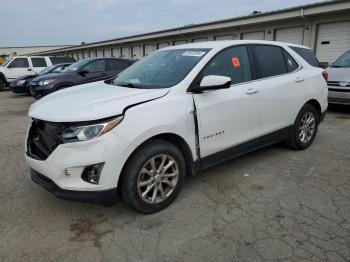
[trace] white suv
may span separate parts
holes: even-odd
[[[60,63],[70,63],[75,62],[75,58],[65,57],[45,57],[35,56],[31,57],[27,56],[16,56],[18,57],[11,58],[7,60],[2,64],[0,66],[0,92],[6,86],[14,80],[19,77],[27,75],[34,75],[38,73],[49,66]]]
[[[264,41],[218,41],[189,44],[161,49],[140,60],[112,80],[87,84],[60,91],[41,99],[32,105],[28,114],[33,119],[26,138],[26,158],[31,169],[31,178],[60,198],[109,204],[114,203],[118,192],[130,206],[141,212],[150,213],[158,211],[169,205],[178,195],[184,183],[185,177],[232,158],[277,142],[286,141],[289,146],[299,150],[307,148],[314,141],[319,123],[323,120],[327,107],[327,85],[323,69],[311,66],[290,47],[306,48],[290,44]]]

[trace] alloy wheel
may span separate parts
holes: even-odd
[[[160,203],[169,197],[173,192],[178,182],[179,178],[179,168],[177,163],[174,158],[169,155],[165,154],[154,156],[148,160],[141,170],[138,176],[137,186],[140,197],[146,202],[152,204]]]
[[[309,112],[306,112],[301,119],[299,126],[299,138],[301,142],[306,144],[307,143],[311,140],[314,134],[316,125],[316,119],[313,113]]]

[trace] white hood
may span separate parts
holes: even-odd
[[[140,89],[123,87],[107,84],[101,81],[68,88],[62,91],[58,91],[39,100],[31,106],[28,113],[30,117],[52,122],[75,122],[95,120],[101,119],[117,115],[122,114],[124,109],[128,106],[154,99],[161,97],[167,94],[170,89]]]

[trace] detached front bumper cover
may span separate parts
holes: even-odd
[[[52,180],[36,171],[34,169],[30,169],[31,179],[36,183],[55,195],[57,197],[61,199],[82,202],[92,203],[106,205],[108,206],[116,204],[117,200],[117,192],[116,188],[100,191],[78,191],[66,190],[59,187],[55,184]]]

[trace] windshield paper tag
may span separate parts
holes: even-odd
[[[200,57],[204,55],[206,53],[202,51],[186,51],[186,52],[181,55],[183,56],[187,56]]]

